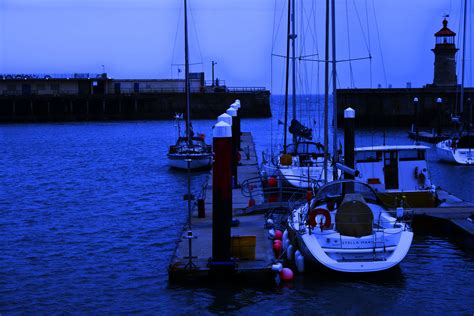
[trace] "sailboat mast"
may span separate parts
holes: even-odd
[[[189,145],[191,143],[190,130],[190,102],[189,79],[189,67],[188,44],[188,36],[187,13],[187,0],[184,0],[184,23],[185,55],[185,84],[186,106],[186,139]]]
[[[288,99],[289,77],[289,65],[290,43],[290,38],[291,32],[290,28],[291,10],[291,0],[288,0],[288,8],[287,31],[287,38],[286,61],[286,67],[285,100],[285,104],[284,131],[284,144],[283,153],[287,153],[287,141],[288,119]]]
[[[337,95],[336,88],[337,88],[336,84],[337,80],[336,61],[336,47],[335,36],[336,32],[335,27],[335,0],[331,0],[331,5],[332,13],[331,11],[332,34],[332,70],[333,92],[333,151],[334,158],[333,167],[333,179],[336,180],[337,178],[337,170],[336,165],[339,161],[338,153],[337,138]]]
[[[329,105],[328,107],[329,87],[329,0],[326,0],[326,15],[325,38],[325,83],[324,106],[324,155],[323,178],[326,183],[328,179],[328,158],[329,136],[329,130],[328,123],[329,119],[328,115]]]
[[[296,0],[294,0],[293,3],[291,16],[292,26],[291,41],[292,39],[292,117],[295,121],[296,119],[296,67],[295,40],[297,36],[296,34],[295,21],[295,10]],[[297,137],[296,134],[293,134],[293,138],[294,150],[296,150]]]
[[[463,37],[462,52],[461,71],[462,77],[461,81],[460,110],[461,116],[465,117],[464,116],[464,91],[465,69],[465,63],[466,39],[466,35],[467,13],[467,0],[465,0],[464,3],[464,7],[463,28]]]

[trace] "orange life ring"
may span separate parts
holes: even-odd
[[[311,226],[314,227],[318,224],[316,221],[316,216],[318,215],[322,215],[325,217],[325,221],[322,225],[322,228],[325,229],[329,228],[331,224],[331,217],[329,211],[325,209],[321,208],[317,208],[310,211],[308,215],[308,219],[307,223]]]

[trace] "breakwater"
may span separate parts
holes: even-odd
[[[88,95],[74,94],[40,95],[6,95],[0,96],[0,122],[34,122],[59,121],[120,120],[170,119],[177,113],[185,113],[185,95],[180,92],[164,92],[158,93]],[[231,104],[236,98],[247,105],[242,111],[242,117],[271,117],[270,102],[270,93],[267,89],[258,91],[191,93],[191,101],[192,105],[191,114],[192,118],[206,119],[215,117],[224,112],[227,108],[226,104]]]
[[[350,106],[357,111],[358,117],[356,124],[359,126],[410,126],[414,121],[415,114],[414,97],[418,98],[418,122],[420,126],[436,128],[439,124],[444,127],[452,126],[451,119],[451,115],[459,112],[459,102],[460,90],[456,86],[440,88],[438,87],[415,88],[364,89],[337,89],[337,112],[338,122],[343,122],[343,110]],[[469,108],[467,100],[474,97],[474,88],[465,88],[465,110],[468,114]],[[441,98],[442,102],[437,102],[437,98]]]

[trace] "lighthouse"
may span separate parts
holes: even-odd
[[[436,39],[436,44],[434,49],[431,50],[435,53],[434,72],[434,76],[433,85],[441,87],[444,86],[453,86],[457,85],[456,64],[455,55],[458,50],[455,45],[455,39],[456,33],[451,30],[447,27],[448,23],[445,16],[443,23],[443,27],[439,31],[434,34]]]

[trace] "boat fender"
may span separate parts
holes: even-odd
[[[293,259],[293,252],[294,250],[293,245],[289,245],[286,251],[287,259],[288,261],[289,259],[289,261]]]
[[[268,230],[269,237],[272,239],[274,239],[275,235],[275,229],[272,228]]]
[[[305,269],[304,264],[304,258],[299,250],[298,249],[295,253],[295,264],[298,272],[303,273]]]
[[[396,215],[398,219],[399,217],[399,219],[403,217],[404,215],[404,208],[402,207],[397,207],[396,210]]]
[[[418,179],[419,174],[418,171],[418,167],[415,167],[414,171],[414,175],[415,179]]]
[[[275,263],[277,264],[273,264],[271,267],[272,271],[276,272],[280,272],[283,268],[282,263]]]
[[[288,247],[290,243],[290,241],[288,236],[288,232],[286,229],[283,233],[283,238],[282,236],[283,244],[283,248],[285,251]]]
[[[325,209],[321,208],[317,208],[309,211],[308,218],[307,222],[309,226],[314,227],[318,224],[320,224],[321,229],[326,229],[330,227],[331,223],[331,217],[329,211]],[[325,217],[325,221],[317,224],[316,220],[317,215],[322,215]]]

